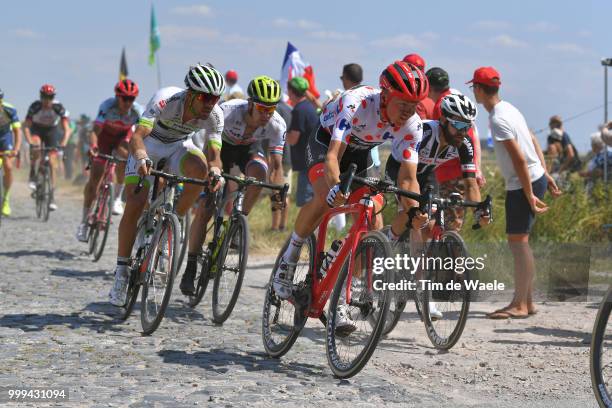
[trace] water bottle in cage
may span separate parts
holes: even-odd
[[[332,242],[330,249],[325,255],[322,262],[321,271],[321,278],[325,276],[329,268],[334,261],[338,254],[340,249],[344,243],[344,239],[337,239]]]

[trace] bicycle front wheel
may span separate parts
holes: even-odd
[[[334,374],[340,378],[348,378],[357,374],[369,360],[373,353],[384,328],[390,302],[390,293],[384,285],[392,281],[392,271],[387,270],[379,271],[373,269],[377,259],[384,259],[392,257],[392,249],[386,236],[378,231],[370,231],[360,239],[356,251],[347,258],[338,278],[329,303],[326,346],[328,362]],[[347,285],[350,281],[350,301],[347,303]],[[349,272],[349,258],[353,257],[353,270]]]
[[[214,281],[212,299],[213,317],[213,321],[218,324],[222,324],[230,315],[235,305],[240,292],[248,258],[249,234],[247,219],[244,215],[239,214],[232,219],[228,232],[225,236],[217,258],[217,271]]]
[[[272,283],[281,258],[290,242],[290,238],[285,242],[278,255],[266,289],[262,320],[262,336],[264,347],[268,355],[277,358],[282,356],[288,352],[295,342],[307,320],[305,313],[311,301],[311,296],[312,275],[314,267],[314,256],[316,244],[316,237],[312,234],[303,244],[293,277],[294,290],[295,296],[289,299],[282,299],[275,293]]]
[[[435,348],[448,350],[454,346],[461,336],[467,320],[470,302],[470,292],[466,285],[469,280],[469,271],[458,273],[454,271],[432,269],[425,271],[425,280],[429,281],[432,289],[419,291],[422,300],[421,307],[421,313],[426,329],[427,335]],[[456,231],[444,231],[440,241],[431,244],[428,250],[428,257],[436,259],[459,258],[467,258],[467,251],[463,239]],[[455,283],[460,283],[460,290],[446,290],[446,284],[451,280]],[[441,285],[442,289],[434,288],[435,284]],[[433,314],[436,310],[440,313],[437,317]]]
[[[612,389],[612,364],[611,357],[608,353],[608,349],[612,349],[612,328],[609,327],[609,320],[612,309],[612,287],[610,287],[601,304],[595,322],[592,335],[590,354],[590,367],[592,386],[597,400],[600,407],[612,408],[612,396],[610,392]]]
[[[149,335],[157,329],[163,318],[170,299],[177,267],[179,244],[178,240],[180,229],[179,220],[175,214],[170,213],[163,216],[155,231],[152,242],[145,260],[147,270],[142,290],[141,305],[141,321],[144,335]]]
[[[111,208],[114,195],[114,188],[112,184],[107,184],[96,200],[95,224],[91,226],[92,230],[90,233],[90,253],[93,254],[94,262],[97,262],[102,256],[109,232],[111,221],[112,212]]]
[[[50,174],[48,169],[44,172],[43,185],[43,221],[46,222],[49,220],[50,210],[50,205],[52,197],[53,191],[52,193],[51,179]]]

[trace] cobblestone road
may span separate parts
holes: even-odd
[[[34,206],[22,184],[14,189],[14,217],[3,221],[0,232],[0,386],[67,387],[71,400],[55,406],[180,407],[205,406],[286,406],[323,405],[327,406],[504,407],[595,407],[588,374],[588,343],[597,305],[574,304],[542,305],[538,316],[523,321],[495,322],[484,319],[484,312],[492,309],[490,304],[474,305],[462,340],[450,353],[440,354],[430,346],[421,323],[409,312],[392,336],[383,340],[367,367],[355,379],[339,381],[331,375],[325,355],[323,328],[319,322],[309,323],[290,353],[279,361],[265,357],[261,343],[260,322],[262,302],[271,259],[252,256],[239,302],[231,318],[221,327],[211,324],[210,293],[194,311],[186,305],[177,287],[162,326],[151,337],[141,337],[138,311],[125,323],[117,322],[114,308],[106,302],[116,251],[116,223],[101,262],[93,263],[83,252],[85,248],[73,238],[80,211],[80,199],[74,194],[59,196],[60,208],[46,224],[34,219]],[[41,406],[33,403],[22,403],[18,406]]]

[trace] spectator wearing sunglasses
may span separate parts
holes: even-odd
[[[508,102],[501,99],[499,92],[502,77],[494,67],[481,67],[475,70],[473,77],[468,83],[472,85],[476,101],[489,112],[489,121],[498,165],[505,180],[506,194],[505,202],[507,239],[514,259],[515,279],[514,285],[515,289],[514,298],[509,305],[488,314],[489,319],[525,318],[536,313],[533,297],[533,283],[535,272],[535,263],[533,254],[529,245],[529,236],[534,224],[536,216],[547,211],[549,207],[542,200],[547,189],[552,193],[553,197],[558,196],[560,192],[553,179],[547,171],[543,153],[536,138],[530,131],[524,117],[518,109]]]

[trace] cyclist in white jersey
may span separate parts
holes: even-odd
[[[168,172],[194,178],[204,179],[210,171],[219,175],[220,135],[223,129],[223,113],[217,103],[225,88],[225,82],[222,75],[211,66],[198,64],[190,68],[185,78],[186,89],[171,87],[161,89],[156,93],[147,106],[130,141],[130,154],[126,168],[125,178],[127,201],[119,227],[118,253],[114,284],[109,295],[112,305],[123,306],[126,301],[128,278],[128,260],[135,240],[137,221],[147,201],[149,188],[152,179],[149,175],[151,160],[155,166],[159,160],[166,159]],[[196,200],[201,190],[200,186],[187,184],[175,208],[179,217],[183,217]],[[208,137],[218,141],[217,147],[207,149],[207,157],[194,145],[190,134],[205,129]],[[140,176],[147,176],[145,187],[136,195],[135,188]]]
[[[418,161],[417,148],[422,136],[422,121],[416,113],[417,103],[427,96],[429,87],[425,74],[413,65],[397,60],[385,69],[380,76],[380,90],[366,86],[349,89],[325,108],[320,117],[321,126],[310,139],[306,151],[309,175],[315,194],[314,198],[300,210],[290,242],[279,263],[273,282],[273,287],[278,296],[285,299],[291,297],[293,274],[303,242],[315,229],[328,208],[341,205],[347,202],[358,202],[366,188],[361,188],[345,197],[340,191],[340,174],[348,169],[350,163],[355,163],[358,167],[357,172],[365,175],[372,164],[369,152],[372,147],[391,141],[393,151],[401,160],[399,172],[399,186],[410,191],[419,192],[416,172]],[[355,325],[344,306],[340,306],[338,327],[349,329]],[[393,225],[405,225],[408,220],[406,210],[394,219]],[[405,210],[418,205],[414,200],[402,199],[402,205]],[[425,221],[425,217],[416,217],[415,228],[420,227]],[[375,202],[376,208],[380,209],[381,202]]]
[[[232,166],[237,165],[243,174],[264,182],[268,174],[268,163],[261,143],[267,140],[271,168],[269,172],[270,182],[280,184],[284,181],[282,161],[285,139],[286,125],[280,114],[275,111],[281,95],[280,83],[267,76],[258,76],[250,82],[247,91],[249,100],[234,99],[221,104],[224,116],[223,145],[221,151],[221,158],[224,172],[229,173]],[[201,250],[205,237],[207,224],[212,215],[212,210],[203,205],[199,205],[191,228],[187,265],[180,286],[183,293],[188,296],[195,292],[194,280],[197,269],[197,257]],[[249,214],[259,195],[261,188],[249,186],[246,191],[243,206],[244,215]],[[232,192],[234,183],[230,182],[227,189]]]

